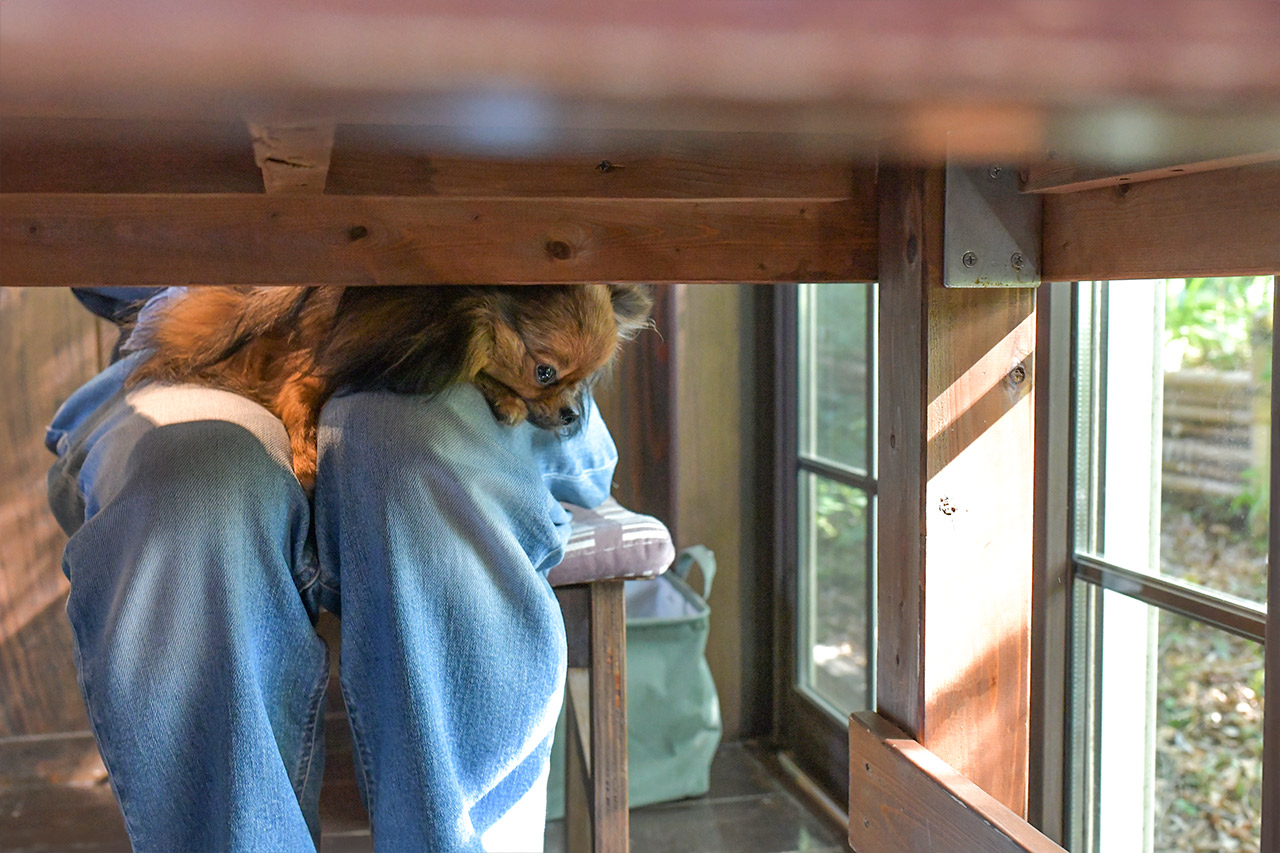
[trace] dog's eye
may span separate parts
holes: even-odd
[[[556,381],[557,377],[557,372],[555,368],[550,365],[544,364],[538,364],[535,368],[535,373],[537,381],[542,385],[546,386]]]

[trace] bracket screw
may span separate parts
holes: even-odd
[[[1011,255],[1011,265],[1016,270],[1022,270],[1025,264],[1025,256],[1020,252],[1016,252]]]
[[[963,253],[962,262],[965,267],[971,268],[976,266],[978,259],[975,253],[971,251]]]
[[[996,180],[999,178],[1003,171],[1001,166],[993,164],[988,168],[988,177],[992,180]]]

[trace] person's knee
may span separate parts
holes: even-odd
[[[124,460],[120,460],[111,492],[128,496],[158,509],[186,509],[181,514],[204,519],[204,523],[217,524],[244,513],[258,513],[269,507],[283,507],[304,498],[288,467],[265,447],[257,435],[237,424],[223,421],[194,421],[154,427],[138,437]]]

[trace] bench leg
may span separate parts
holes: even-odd
[[[567,853],[627,853],[629,846],[625,650],[625,606],[622,580],[591,583],[586,589],[589,598],[587,639],[588,667],[570,667],[566,692],[567,715],[565,828]],[[570,651],[571,665],[576,656]]]

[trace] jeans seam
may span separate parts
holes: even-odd
[[[109,757],[106,742],[102,736],[96,706],[90,699],[90,691],[85,675],[80,634],[74,620],[70,620],[73,643],[73,657],[77,675],[77,680],[86,708],[87,718],[105,768],[125,825],[126,832],[134,848],[142,847],[143,836],[125,803],[125,799],[119,787],[119,780],[112,768],[114,761]]]
[[[372,756],[366,745],[365,739],[362,733],[358,710],[350,695],[350,691],[344,688],[343,694],[353,738],[353,752],[358,759],[357,767],[361,777],[362,788],[365,794],[366,806],[371,822],[376,811],[375,806],[375,789],[374,776],[369,771],[369,767],[372,762]]]
[[[319,679],[314,689],[306,723],[302,735],[303,751],[299,758],[299,764],[295,768],[294,778],[298,780],[295,784],[295,793],[301,802],[314,761],[314,742],[317,723],[327,691],[330,665],[330,654],[327,644],[324,644],[324,665]],[[305,769],[302,765],[305,757]]]
[[[319,567],[317,566],[306,580],[299,582],[295,580],[296,587],[299,593],[304,593],[312,586],[319,582],[321,586],[325,586],[320,579],[321,572]]]

